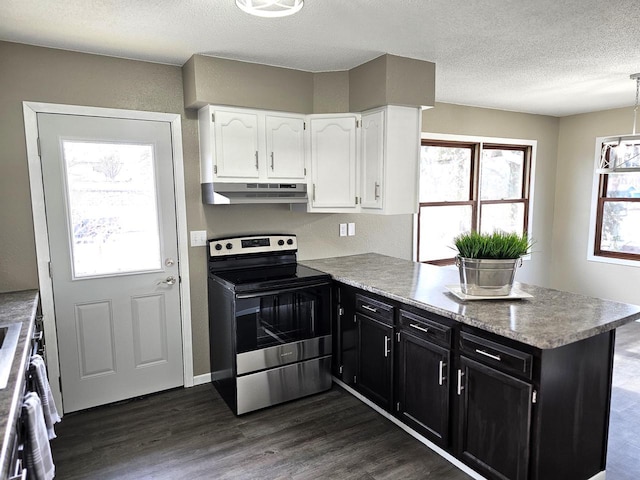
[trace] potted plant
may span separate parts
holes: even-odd
[[[454,243],[459,253],[456,257],[456,264],[459,269],[461,290],[466,295],[500,296],[509,295],[512,288],[516,269],[522,265],[522,257],[528,253],[532,244],[525,235],[496,231],[490,234],[483,234],[475,232],[464,233],[455,237]]]

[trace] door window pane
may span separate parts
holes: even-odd
[[[73,278],[120,274],[161,269],[161,254],[153,145],[63,141],[63,151],[67,190],[67,204],[70,229]]]
[[[470,191],[471,161],[472,149],[461,147],[423,146],[421,150],[420,175],[420,202],[463,201],[470,201]]]
[[[481,218],[480,229],[481,233],[491,233],[496,230],[500,230],[509,233],[513,233],[522,234],[524,222],[524,205],[521,203],[501,203],[499,204],[487,204],[481,205]]]
[[[631,254],[640,254],[640,202],[606,201],[604,204],[602,220],[601,250]]]
[[[524,167],[525,158],[524,151],[520,150],[494,149],[484,149],[482,152],[482,158],[480,170],[481,179],[480,196],[481,200],[494,200],[522,198]]]
[[[472,205],[457,205],[455,206],[422,206],[419,213],[420,217],[419,248],[420,262],[454,258],[456,253],[453,240],[459,234],[471,230],[472,214]]]

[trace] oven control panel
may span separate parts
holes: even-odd
[[[211,257],[273,252],[282,251],[297,251],[297,243],[296,236],[291,234],[271,234],[269,235],[261,235],[223,238],[208,240],[209,249],[209,253]]]

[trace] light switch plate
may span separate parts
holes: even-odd
[[[340,237],[344,237],[347,236],[347,225],[346,223],[343,223],[339,224],[339,235]]]
[[[203,231],[190,231],[190,235],[191,247],[204,246],[206,246],[207,235],[207,231],[205,230]]]
[[[355,223],[348,223],[348,236],[355,236]]]

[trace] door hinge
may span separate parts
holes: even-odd
[[[396,411],[398,411],[399,413],[400,409],[400,402],[397,402],[396,405]]]
[[[340,316],[344,315],[344,307],[343,309],[340,305],[338,308],[338,315]]]
[[[535,390],[533,390],[532,395],[532,404],[536,404],[537,402],[537,391]]]
[[[41,146],[40,139],[41,138],[37,137],[37,154],[40,158],[41,154]]]
[[[49,276],[52,280],[53,279],[53,275],[52,266],[51,262],[48,262],[48,270]]]
[[[214,171],[214,175],[215,173],[217,176],[218,171],[217,173],[217,165],[214,165],[213,167]]]
[[[343,367],[341,364],[339,368],[339,373],[342,374],[343,372]]]
[[[306,122],[303,122],[303,130],[306,130],[306,124],[307,126]]]
[[[304,168],[304,176],[307,176],[307,170],[308,169]]]
[[[212,113],[211,116],[211,122],[214,123],[215,121],[215,113]]]
[[[358,205],[358,198],[356,195],[355,200],[355,204]]]
[[[361,121],[360,120],[356,120],[356,128],[360,128],[361,124]]]

